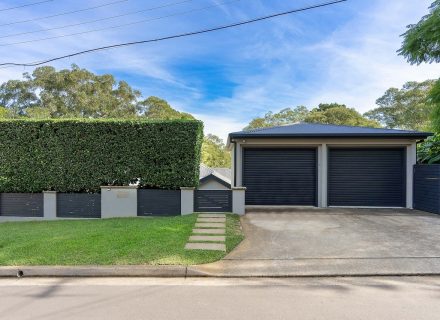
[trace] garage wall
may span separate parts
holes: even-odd
[[[248,138],[235,140],[237,150],[233,151],[233,173],[232,177],[233,181],[232,185],[236,187],[243,187],[243,172],[242,168],[243,162],[243,149],[247,147],[280,147],[299,146],[314,147],[318,148],[318,207],[327,207],[327,172],[328,166],[327,162],[328,148],[341,146],[346,147],[377,146],[404,147],[406,151],[406,208],[412,208],[413,198],[413,165],[416,164],[416,140],[406,139],[379,139],[365,138],[361,139],[347,138],[340,139],[330,138],[326,139],[310,138],[306,139],[268,138]]]

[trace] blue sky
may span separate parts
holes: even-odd
[[[418,81],[440,77],[440,65],[411,66],[396,54],[406,25],[417,22],[426,12],[431,0],[350,0],[344,3],[278,18],[232,29],[186,38],[104,51],[59,61],[53,64],[56,68],[65,68],[74,63],[100,74],[110,73],[143,92],[145,97],[153,95],[166,99],[178,110],[189,112],[205,122],[205,132],[217,134],[224,139],[228,132],[240,130],[254,117],[261,116],[266,112],[301,105],[311,108],[322,102],[340,102],[363,112],[375,107],[375,100],[390,87],[400,87],[407,81]],[[99,46],[158,37],[226,24],[295,8],[321,3],[326,0],[194,0],[119,18],[72,27],[16,36],[7,35],[63,26],[183,1],[175,0],[142,1],[128,0],[97,9],[58,17],[0,27],[0,62],[26,62],[39,60]],[[1,9],[38,1],[33,0],[1,1],[0,7],[0,24],[30,19],[117,1],[118,0],[68,1],[54,0],[40,5],[5,11]],[[32,68],[0,68],[0,81],[20,78],[23,72],[32,72]],[[13,44],[17,42],[66,35],[80,32],[87,33],[29,43]],[[123,27],[93,32],[88,31],[145,20],[150,20]]]

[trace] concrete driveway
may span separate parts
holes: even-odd
[[[340,209],[297,208],[293,209],[250,209],[242,219],[242,224],[246,239],[218,265],[216,271],[231,276],[260,276],[269,275],[278,276],[301,275],[379,275],[440,274],[440,216],[419,211],[404,209]],[[210,272],[209,268],[204,271]]]

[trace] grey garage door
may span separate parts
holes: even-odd
[[[246,205],[316,205],[317,181],[317,160],[315,148],[244,148],[243,175],[243,185],[247,188],[246,193]]]
[[[405,207],[406,203],[406,175],[405,164],[406,160],[405,153],[403,148],[362,148],[358,149],[346,148],[335,148],[329,150],[328,177],[328,204],[331,206],[367,206],[390,207]]]

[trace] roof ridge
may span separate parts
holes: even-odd
[[[278,128],[283,127],[296,125],[304,123],[302,122],[295,122],[293,123],[292,123],[281,125],[266,127],[256,128],[248,130],[243,130],[238,132],[244,132],[242,131],[248,132],[252,132],[261,131],[269,129]]]
[[[345,125],[335,124],[316,123],[306,122],[299,122],[302,124],[309,124],[325,126],[347,127],[352,128],[364,128],[371,129],[386,130],[395,131],[414,132],[421,132],[423,131],[414,130],[402,129],[398,129],[382,127],[376,128],[378,127],[364,126]]]

